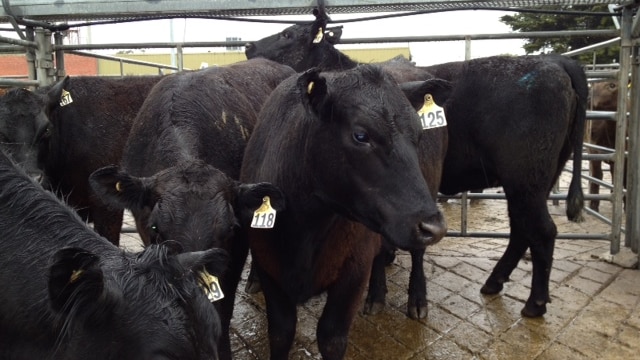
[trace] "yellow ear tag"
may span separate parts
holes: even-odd
[[[265,196],[261,205],[254,213],[253,219],[251,225],[252,228],[267,228],[265,229],[273,228],[275,223],[276,217],[276,210],[271,207],[270,200],[269,196]]]
[[[206,283],[208,287],[203,287],[203,290],[207,296],[210,301],[213,302],[220,300],[225,297],[221,289],[218,278],[216,276],[212,275],[205,269],[201,271],[200,270],[199,274],[202,280]]]
[[[309,82],[308,86],[307,87],[307,94],[311,94],[312,91],[314,86],[314,82]]]
[[[418,112],[423,130],[447,126],[447,122],[445,116],[444,109],[436,104],[431,94],[426,94],[424,99],[425,99],[424,105],[422,107]]]
[[[69,284],[75,283],[82,275],[84,271],[85,270],[79,269],[77,270],[73,270],[70,277],[69,282]]]
[[[117,192],[121,192],[122,190],[122,186],[120,181],[117,181],[115,185],[115,188]]]
[[[319,28],[317,33],[313,41],[314,44],[320,43],[323,39],[324,35],[324,31],[322,27],[320,28]]]
[[[63,90],[61,94],[59,105],[62,107],[68,105],[73,102],[73,101],[69,92],[63,89]]]

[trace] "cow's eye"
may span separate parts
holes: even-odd
[[[355,131],[353,134],[353,138],[356,142],[366,144],[368,144],[370,140],[368,133],[364,131]]]
[[[158,232],[158,228],[157,225],[153,224],[155,225],[151,225],[150,228],[150,230],[155,234],[159,233]]]
[[[289,32],[286,32],[286,31],[282,33],[282,37],[286,39],[289,39],[290,37],[290,36]]]

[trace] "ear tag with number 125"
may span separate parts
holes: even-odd
[[[254,213],[253,219],[251,225],[252,228],[273,228],[275,223],[276,215],[276,210],[271,207],[270,200],[269,196],[265,196],[261,205]]]
[[[418,112],[423,130],[447,126],[444,109],[435,103],[431,94],[425,94],[425,101],[423,106]]]

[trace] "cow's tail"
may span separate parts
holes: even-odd
[[[569,187],[566,205],[566,215],[570,221],[579,222],[584,220],[582,214],[584,206],[584,195],[581,182],[582,162],[582,156],[586,117],[586,112],[588,97],[588,85],[585,72],[581,66],[575,61],[566,57],[562,57],[560,63],[571,79],[573,88],[576,94],[576,104],[572,126],[568,135],[572,146],[573,156],[573,166],[572,179]]]

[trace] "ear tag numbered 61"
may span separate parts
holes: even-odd
[[[208,285],[208,288],[203,286],[205,293],[210,301],[213,302],[220,300],[225,297],[221,289],[218,278],[216,276],[212,275],[205,270],[200,271],[200,276],[204,282]]]
[[[269,229],[274,227],[276,216],[276,210],[271,207],[270,200],[269,196],[265,196],[262,203],[258,209],[254,213],[251,225],[252,228],[262,228]]]
[[[423,130],[447,126],[447,122],[445,116],[444,109],[436,104],[431,94],[426,94],[424,99],[425,99],[424,105],[418,112]]]

